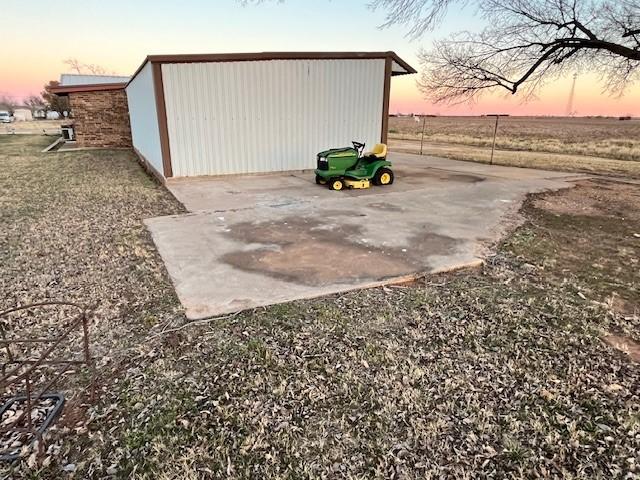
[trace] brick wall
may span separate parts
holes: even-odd
[[[77,144],[82,147],[131,147],[132,143],[126,94],[124,89],[103,91],[70,93],[69,96]]]

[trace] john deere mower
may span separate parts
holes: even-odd
[[[333,190],[341,190],[345,188],[368,188],[372,185],[391,185],[394,180],[394,174],[390,168],[392,164],[386,160],[387,152],[387,146],[383,144],[376,144],[372,151],[363,154],[365,144],[353,141],[353,147],[331,149],[317,154],[317,168],[315,172],[317,184],[326,185]]]

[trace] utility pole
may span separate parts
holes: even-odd
[[[423,115],[422,120],[422,131],[420,149],[420,154],[422,157],[423,153],[423,145],[425,130],[426,119],[426,115]]]
[[[574,73],[573,78],[573,80],[570,92],[566,109],[566,115],[567,117],[571,117],[575,116],[574,108],[575,86],[576,88],[577,73]]]
[[[487,117],[495,117],[496,121],[495,122],[494,134],[492,148],[490,161],[490,165],[493,165],[493,162],[495,149],[497,133],[499,120],[500,117],[506,117],[510,115],[506,114],[488,114]]]

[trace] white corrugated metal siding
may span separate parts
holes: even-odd
[[[156,106],[152,67],[152,63],[147,63],[126,89],[130,119],[133,145],[158,172],[163,175],[163,163]]]
[[[162,69],[172,164],[174,177],[295,170],[315,168],[315,153],[333,147],[350,146],[353,139],[371,146],[380,141],[382,117],[385,59],[361,60],[289,60],[163,64]]]

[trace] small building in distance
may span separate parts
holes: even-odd
[[[33,120],[33,116],[30,108],[26,107],[18,107],[14,109],[14,117],[15,121],[29,121]]]

